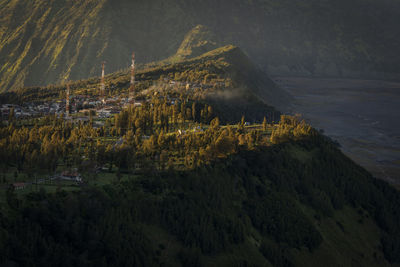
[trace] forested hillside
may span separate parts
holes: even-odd
[[[241,49],[233,45],[220,46],[222,41],[207,28],[199,25],[185,35],[179,48],[171,45],[171,50],[176,51],[162,61],[139,65],[132,80],[130,72],[125,69],[107,75],[102,83],[100,78],[81,79],[60,84],[24,88],[0,94],[0,266],[275,266],[280,267],[307,266],[398,266],[400,262],[400,193],[384,181],[378,180],[343,154],[336,143],[305,122],[300,116],[282,115],[275,107],[286,107],[291,98],[260,70]],[[115,6],[105,1],[103,7],[94,2],[85,2],[79,11],[93,10],[84,17],[95,28],[96,12],[107,14],[120,5],[121,10],[130,10],[131,3],[120,1]],[[56,58],[57,66],[69,52],[61,44]],[[159,24],[176,18],[179,13],[166,19],[168,8],[160,11]],[[168,44],[168,31],[164,31],[165,38],[142,49]],[[86,49],[82,38],[77,52],[89,60],[92,55],[79,49]],[[18,11],[17,1],[8,1],[3,7]],[[186,7],[187,2],[171,3],[161,7]],[[71,67],[71,75],[81,61],[78,57]],[[47,6],[31,6],[35,14]],[[96,60],[114,50],[103,49]],[[120,46],[117,51],[129,54],[130,50]],[[68,8],[65,2],[53,8]],[[119,24],[123,22],[125,12],[121,12]],[[259,3],[249,0],[244,6]],[[63,17],[59,12],[51,18]],[[65,31],[65,40],[71,40]]]
[[[164,59],[175,54],[186,34],[199,24],[206,25],[222,44],[233,44],[242,48],[254,61],[271,74],[289,74],[335,76],[359,76],[381,78],[398,78],[399,60],[399,42],[400,4],[394,0],[374,1],[360,0],[350,1],[342,0],[336,1],[298,0],[294,1],[260,0],[246,1],[238,0],[200,1],[188,0],[184,1],[176,0],[169,1],[149,0],[132,1],[124,0],[94,0],[79,2],[68,0],[42,1],[0,0],[0,91],[35,85],[44,85],[61,81],[67,78],[76,80],[98,75],[100,62],[107,61],[107,73],[129,66],[129,55],[136,50],[138,59],[141,63]]]
[[[71,193],[60,189],[50,195],[43,190],[19,196],[11,189],[7,191],[5,201],[0,212],[0,263],[6,266],[40,266],[45,265],[68,266],[325,266],[388,266],[399,261],[399,193],[383,181],[377,180],[342,154],[333,143],[306,125],[284,116],[274,130],[270,141],[262,139],[246,139],[241,143],[240,135],[245,129],[224,128],[214,124],[200,140],[211,140],[210,161],[195,165],[190,164],[182,171],[169,164],[166,169],[149,161],[140,174],[135,174],[126,164],[118,165],[120,172],[111,184],[98,187],[88,186]],[[184,148],[170,138],[150,148],[147,140],[143,143],[130,139],[117,150],[107,150],[115,159],[139,161],[138,155],[149,157],[169,146],[168,152],[194,149],[193,145]],[[185,138],[185,142],[197,143],[200,139]],[[84,136],[86,126],[80,130],[80,139]],[[60,124],[57,129],[69,130]]]

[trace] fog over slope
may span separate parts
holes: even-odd
[[[397,78],[400,65],[400,28],[400,2],[393,0],[376,1],[360,0],[349,1],[285,0],[219,0],[215,1],[173,0],[166,1],[156,0],[96,0],[80,1],[64,0],[46,1],[0,0],[0,91],[19,88],[23,86],[40,85],[59,82],[66,78],[77,79],[98,75],[100,61],[107,60],[107,73],[129,66],[130,53],[135,49],[139,63],[163,59],[175,54],[185,35],[198,24],[206,25],[225,44],[232,44],[241,48],[269,74],[335,76],[387,78]]]

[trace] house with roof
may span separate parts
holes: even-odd
[[[76,171],[63,171],[59,177],[62,180],[70,181],[74,181],[80,183],[82,182],[82,178],[80,174]]]
[[[14,189],[15,190],[22,190],[26,188],[27,184],[25,183],[13,183],[12,186]]]

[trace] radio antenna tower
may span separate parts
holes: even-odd
[[[129,99],[132,101],[134,99],[135,87],[135,53],[133,53],[132,56],[131,74],[130,88],[129,91]]]
[[[102,64],[102,69],[101,84],[100,88],[102,101],[105,102],[105,63],[107,63],[103,61]]]
[[[67,83],[66,94],[66,114],[68,118],[70,114],[70,89],[69,82]]]

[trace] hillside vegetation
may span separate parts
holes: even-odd
[[[383,181],[378,180],[341,153],[337,144],[296,116],[281,115],[273,106],[284,106],[291,98],[274,84],[238,47],[227,45],[199,55],[211,42],[198,42],[195,31],[186,37],[177,57],[140,66],[136,74],[134,100],[128,101],[130,82],[129,71],[114,72],[106,77],[107,101],[112,100],[110,106],[121,110],[109,117],[96,116],[104,102],[82,114],[78,108],[70,114],[40,114],[16,117],[13,109],[0,119],[0,266],[281,266],[398,266],[400,262],[400,193]],[[44,87],[31,87],[0,95],[0,102],[34,106],[46,103],[64,103],[66,85],[52,85]],[[70,82],[71,96],[92,100],[101,100],[98,78]],[[80,179],[64,181],[59,177],[78,172]]]
[[[178,49],[185,50],[180,45],[186,34],[199,24],[206,25],[222,44],[233,44],[242,48],[254,61],[271,74],[287,74],[389,78],[398,78],[400,36],[398,27],[400,7],[398,1],[392,0],[377,1],[357,0],[353,1],[341,0],[336,1],[298,0],[294,1],[262,0],[245,1],[239,0],[199,1],[189,0],[185,1],[175,0],[168,1],[152,0],[131,1],[125,0],[94,0],[79,2],[67,0],[44,1],[0,0],[0,90],[4,91],[29,86],[45,85],[62,81],[66,78],[75,80],[98,75],[100,63],[107,60],[107,72],[113,72],[129,65],[129,55],[136,50],[140,62],[144,63],[163,59],[175,54]]]
[[[151,157],[167,146],[169,152],[178,151],[171,139],[149,148],[147,141],[142,144],[130,139],[119,149],[105,153],[113,153],[119,170],[130,174],[122,179],[120,173],[112,183],[99,187],[87,186],[76,192],[67,192],[61,189],[51,194],[44,191],[27,193],[21,197],[11,190],[6,193],[6,205],[0,210],[1,248],[0,262],[7,265],[38,266],[46,264],[61,266],[322,266],[388,266],[399,261],[399,193],[383,181],[377,180],[342,154],[335,145],[308,126],[289,117],[283,117],[272,133],[280,139],[271,138],[271,142],[260,139],[246,139],[243,144],[234,140],[215,124],[206,133],[217,156],[206,162],[179,170],[171,165],[166,170],[151,164],[139,174],[134,175],[128,165],[118,164],[118,159],[140,162],[137,153]],[[100,149],[93,156],[101,160]],[[234,149],[224,150],[231,141]],[[78,138],[84,138],[86,125]],[[82,139],[71,144],[88,143]],[[68,130],[60,125],[58,129]],[[111,157],[105,156],[106,163]]]

